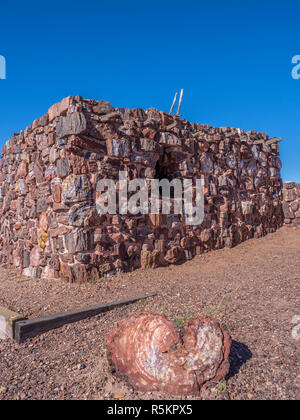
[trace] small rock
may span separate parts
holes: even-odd
[[[78,370],[82,370],[86,369],[86,366],[83,362],[82,364],[78,364],[77,368],[78,366]]]

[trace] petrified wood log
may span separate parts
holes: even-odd
[[[184,328],[178,329],[173,322],[168,321],[166,317],[149,312],[144,312],[139,315],[130,317],[118,323],[116,327],[110,334],[108,338],[108,359],[112,372],[126,379],[136,390],[144,392],[153,391],[158,391],[173,395],[198,394],[202,386],[218,381],[225,377],[229,370],[229,355],[231,344],[231,339],[227,331],[223,329],[215,319],[207,317],[201,317],[188,322]]]

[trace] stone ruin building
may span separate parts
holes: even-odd
[[[300,226],[300,183],[290,182],[285,182],[283,185],[283,205],[282,203],[284,216],[285,217],[284,222],[286,226]]]
[[[226,127],[216,128],[207,125],[192,123],[180,118],[151,108],[147,110],[116,108],[104,101],[85,100],[80,97],[69,97],[50,108],[46,114],[8,141],[2,150],[0,165],[0,263],[3,267],[16,269],[25,275],[37,278],[60,278],[69,282],[95,281],[103,276],[135,269],[181,263],[207,251],[236,245],[250,238],[258,238],[274,231],[283,224],[281,166],[279,155],[278,138],[270,139],[267,134]],[[152,179],[195,179],[202,175],[205,182],[205,219],[199,226],[187,226],[183,215],[147,214],[130,215],[116,214],[100,215],[96,208],[97,191],[96,186],[99,179],[107,178],[118,180],[120,170],[127,171],[129,179],[139,178]],[[284,194],[297,194],[295,190]]]

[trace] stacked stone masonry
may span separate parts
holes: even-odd
[[[283,205],[284,221],[285,225],[291,226],[295,225],[300,227],[300,183],[290,182],[285,182],[283,185]]]
[[[0,164],[0,265],[15,268],[25,275],[37,278],[61,278],[70,282],[94,281],[104,276],[141,267],[148,268],[183,262],[210,250],[234,246],[250,238],[263,236],[276,230],[283,223],[282,198],[281,163],[279,157],[278,139],[269,139],[268,134],[225,127],[219,128],[193,123],[153,109],[116,109],[106,101],[85,100],[80,97],[69,97],[50,108],[48,112],[24,131],[14,135],[3,148]],[[96,184],[102,178],[118,179],[120,170],[127,171],[129,179],[142,178],[148,180],[166,178],[195,179],[203,175],[205,182],[205,218],[200,226],[187,226],[182,215],[99,215],[95,205],[97,197]],[[292,189],[287,194],[295,194],[300,190]]]

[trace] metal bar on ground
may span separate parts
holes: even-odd
[[[76,322],[84,319],[89,318],[108,311],[120,306],[131,304],[143,299],[156,296],[156,293],[151,293],[118,301],[96,305],[81,309],[77,309],[33,319],[15,322],[15,338],[18,343],[21,343],[28,339],[42,334],[48,331],[59,328],[67,324]]]

